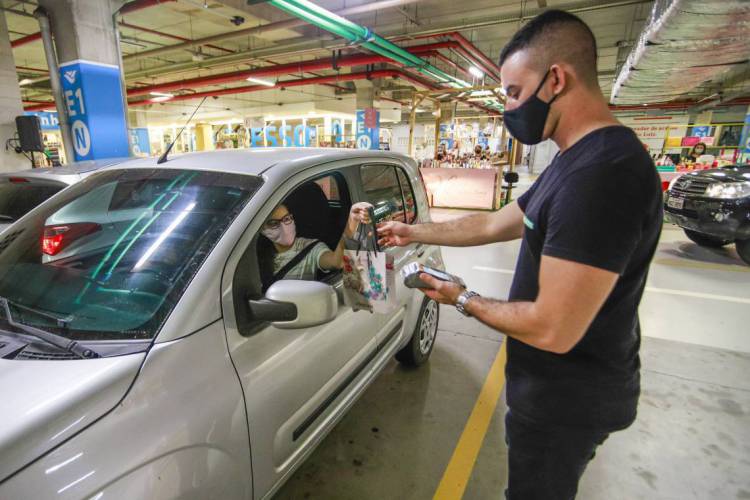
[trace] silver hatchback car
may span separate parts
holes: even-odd
[[[438,305],[396,279],[397,310],[388,316],[353,310],[342,303],[342,274],[318,275],[316,280],[264,282],[260,230],[274,209],[283,202],[295,217],[298,234],[336,246],[353,202],[368,201],[393,219],[411,223],[429,221],[427,198],[414,160],[385,152],[321,149],[263,149],[187,154],[157,166],[155,159],[132,160],[91,175],[34,209],[0,236],[0,476],[0,498],[5,500],[39,498],[82,499],[130,498],[261,499],[271,497],[345,413],[392,358],[414,366],[426,362],[432,350],[438,327]],[[416,244],[387,250],[394,258],[395,271],[414,260],[442,270],[440,248]]]

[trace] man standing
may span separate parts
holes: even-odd
[[[446,223],[410,226],[395,222],[384,223],[378,228],[382,244],[403,246],[415,242],[453,246],[471,246],[523,238],[508,302],[481,297],[456,285],[421,276],[435,289],[424,293],[508,335],[506,441],[509,447],[509,479],[506,494],[510,500],[570,499],[576,496],[579,479],[596,449],[611,432],[626,428],[634,421],[640,389],[639,368],[640,327],[637,311],[660,232],[662,218],[660,182],[652,161],[633,132],[618,123],[609,110],[598,84],[596,40],[587,25],[571,14],[552,9],[532,20],[516,33],[500,56],[502,83],[507,96],[504,124],[513,136],[527,145],[551,138],[561,150],[531,188],[516,201],[495,213],[477,214]]]

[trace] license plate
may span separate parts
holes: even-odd
[[[685,200],[682,198],[674,197],[670,197],[667,201],[667,207],[679,210],[683,209]]]

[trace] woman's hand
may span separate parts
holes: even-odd
[[[351,208],[345,232],[346,237],[353,238],[359,224],[361,223],[368,224],[371,222],[369,216],[368,208],[374,207],[372,204],[365,202],[360,202],[354,204]]]

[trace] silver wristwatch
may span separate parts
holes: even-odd
[[[458,296],[455,306],[458,311],[463,315],[467,317],[471,315],[466,311],[465,307],[468,302],[471,298],[481,296],[477,293],[472,291],[466,290]]]

